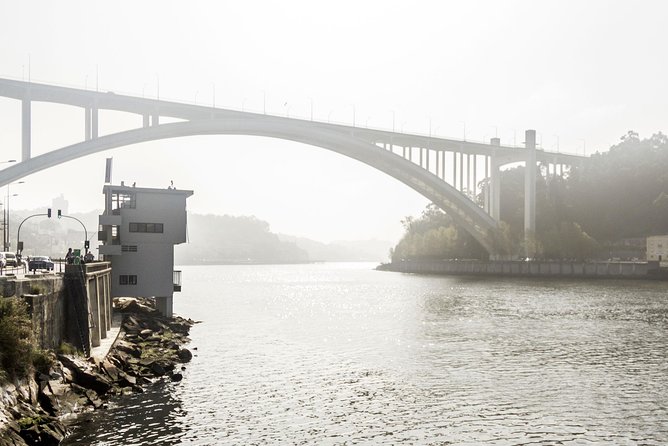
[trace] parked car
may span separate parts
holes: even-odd
[[[54,270],[54,264],[48,256],[30,256],[28,263],[28,269],[32,271],[41,270]]]
[[[8,267],[17,267],[18,265],[18,261],[15,254],[12,252],[2,252],[3,256],[5,260],[5,266]]]

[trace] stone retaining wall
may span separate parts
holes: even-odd
[[[42,349],[55,349],[64,341],[76,346],[86,352],[90,352],[91,347],[98,346],[111,327],[112,316],[111,279],[111,270],[109,262],[96,262],[83,265],[67,265],[65,275],[60,273],[28,274],[17,276],[0,277],[0,298],[13,297],[23,298],[29,305],[35,336]]]
[[[405,260],[380,266],[379,269],[399,272],[412,273],[456,275],[488,275],[511,276],[559,277],[586,278],[619,278],[642,279],[668,279],[668,271],[659,267],[658,262],[570,262],[548,261],[488,261],[466,260]]]

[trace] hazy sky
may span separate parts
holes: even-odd
[[[32,1],[0,0],[1,21],[0,76],[106,91],[156,97],[159,83],[160,98],[211,105],[214,93],[216,106],[261,111],[266,97],[267,113],[308,117],[312,103],[314,119],[351,123],[354,111],[357,125],[391,128],[394,113],[396,129],[427,134],[430,120],[434,134],[483,141],[497,134],[505,143],[522,142],[524,129],[534,128],[544,149],[583,153],[605,150],[630,128],[645,137],[668,128],[667,1],[340,1]],[[257,216],[270,222],[272,230],[322,240],[377,238],[396,241],[401,234],[400,218],[422,211],[428,201],[401,183],[360,163],[319,148],[268,138],[232,136],[208,136],[168,140],[137,145],[93,155],[25,178],[25,184],[12,186],[12,208],[47,207],[60,192],[69,200],[71,213],[101,207],[105,157],[114,157],[114,182],[137,182],[138,186],[166,187],[172,179],[177,187],[196,190],[187,207],[193,212]],[[33,155],[81,141],[84,132],[83,110],[36,103],[33,107]],[[17,101],[0,98],[0,161],[20,157],[20,107]],[[101,112],[101,134],[141,125],[140,117]]]

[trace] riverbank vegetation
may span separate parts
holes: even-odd
[[[34,339],[31,321],[26,303],[20,299],[13,297],[11,298],[0,298],[0,384],[16,379],[22,379],[28,376],[35,369],[40,370],[47,369],[50,365],[50,360],[47,353],[39,349]]]
[[[86,358],[77,354],[74,348],[63,344],[58,354],[39,350],[34,342],[26,306],[21,300],[14,298],[0,298],[0,356],[4,381],[0,383],[0,446],[58,445],[69,432],[63,418],[86,411],[105,407],[111,397],[143,391],[143,387],[160,380],[179,383],[183,378],[183,371],[193,355],[184,345],[189,342],[188,333],[195,321],[175,316],[168,318],[160,315],[151,299],[133,298],[117,298],[114,303],[115,311],[124,315],[121,335],[105,358]]]
[[[562,176],[548,175],[544,167],[537,166],[540,171],[536,187],[536,234],[531,242],[538,257],[554,259],[581,259],[620,257],[634,257],[642,252],[645,236],[668,234],[668,137],[660,132],[642,140],[637,133],[630,131],[609,151],[592,155],[582,166],[573,166]],[[405,234],[391,253],[393,260],[416,258],[486,258],[486,252],[466,231],[454,224],[447,215],[431,204],[418,218],[407,217],[403,221]],[[524,165],[501,171],[501,227],[498,238],[499,250],[509,257],[520,257],[524,251],[523,217],[524,207]],[[482,204],[487,183],[483,180],[477,200]]]

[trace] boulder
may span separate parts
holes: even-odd
[[[185,363],[189,362],[192,358],[192,353],[186,348],[181,348],[178,352],[177,354],[179,359],[182,363]]]
[[[73,382],[87,389],[90,389],[94,391],[99,395],[104,395],[110,390],[112,386],[110,381],[105,377],[94,369],[92,365],[87,362],[75,357],[66,355],[59,355],[58,358],[64,366],[72,372]]]
[[[180,373],[175,373],[170,376],[172,382],[178,382],[182,380],[183,379],[183,375]]]
[[[119,377],[119,372],[118,368],[114,365],[107,359],[106,359],[102,362],[101,367],[101,369],[105,372],[112,381],[118,381]]]
[[[154,362],[149,365],[150,370],[152,371],[154,375],[158,376],[162,376],[166,373],[166,369],[162,365],[157,362]]]
[[[115,345],[114,344],[114,349],[118,350],[118,351],[126,353],[134,357],[139,358],[141,355],[141,349],[137,345],[121,340],[122,341],[117,341]]]

